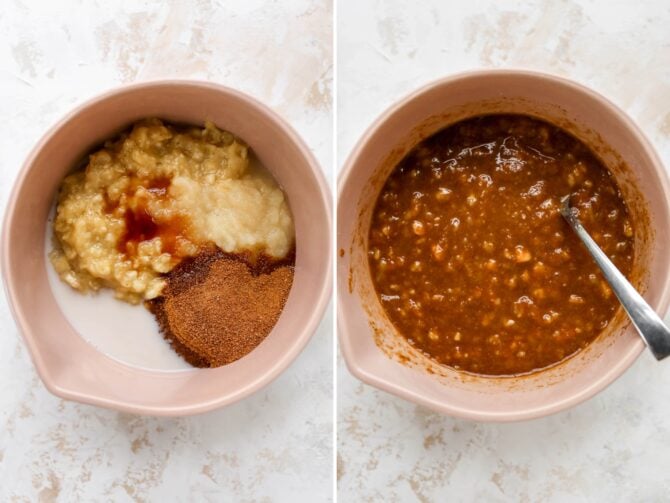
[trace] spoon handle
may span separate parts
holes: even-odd
[[[600,268],[605,278],[616,295],[639,333],[658,361],[670,355],[670,331],[660,318],[598,246],[584,228],[572,209],[568,207],[561,211],[562,214],[584,244]]]

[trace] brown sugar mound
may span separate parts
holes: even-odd
[[[274,327],[282,311],[292,285],[294,273],[293,256],[278,263],[262,257],[252,264],[246,257],[228,254],[217,249],[205,251],[195,258],[183,262],[167,275],[167,283],[162,296],[147,302],[147,307],[156,316],[162,333],[178,353],[192,365],[199,367],[216,367],[233,362],[249,353],[261,343]]]

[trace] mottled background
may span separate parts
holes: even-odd
[[[315,337],[293,365],[272,384],[245,401],[219,411],[192,418],[172,419],[144,418],[62,401],[48,394],[36,374],[9,313],[4,294],[0,297],[0,501],[185,501],[328,501],[332,490],[332,318],[327,315]],[[328,176],[331,172],[332,14],[329,1],[296,0],[277,2],[254,0],[219,1],[50,1],[4,0],[0,8],[0,196],[3,210],[16,173],[31,147],[50,125],[75,105],[117,84],[165,77],[200,78],[233,86],[266,102],[294,125],[316,154]]]
[[[670,361],[659,365],[646,353],[621,379],[595,398],[571,410],[548,418],[525,423],[501,425],[476,423],[443,417],[357,382],[340,361],[338,369],[338,487],[341,501],[427,502],[432,501],[548,501],[659,502],[669,500],[670,485]],[[337,110],[338,116],[338,162],[340,166],[362,132],[392,102],[429,80],[462,70],[486,67],[521,67],[548,71],[573,78],[598,90],[628,112],[649,136],[668,167],[670,162],[670,4],[666,1],[549,0],[541,1],[386,1],[338,2]]]

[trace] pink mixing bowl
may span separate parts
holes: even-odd
[[[337,225],[338,269],[338,327],[342,351],[351,372],[362,381],[443,413],[477,420],[510,421],[540,417],[572,406],[596,394],[623,373],[645,348],[643,342],[622,314],[590,347],[560,365],[525,377],[497,378],[468,375],[437,364],[415,350],[396,332],[377,300],[367,265],[367,234],[375,201],[388,174],[402,157],[420,141],[446,126],[475,115],[490,113],[521,113],[545,119],[568,130],[594,148],[616,178],[639,229],[635,242],[636,254],[633,276],[648,302],[662,315],[666,312],[670,301],[669,260],[667,252],[670,236],[670,186],[667,175],[656,153],[637,127],[620,109],[598,94],[582,86],[562,78],[526,71],[495,70],[466,73],[436,81],[400,100],[375,121],[353,150],[340,176]]]
[[[269,383],[289,365],[307,343],[321,318],[330,296],[331,280],[331,203],[328,189],[316,160],[294,130],[267,107],[240,92],[210,83],[182,81],[160,81],[122,87],[81,105],[57,124],[42,138],[29,156],[18,177],[7,207],[2,238],[2,271],[11,308],[40,377],[50,391],[60,397],[131,412],[160,415],[185,415],[203,412],[238,401]],[[138,120],[147,117],[157,117],[171,121],[201,125],[206,119],[244,139],[285,190],[294,217],[297,254],[293,286],[280,319],[265,341],[247,356],[229,365],[213,369],[191,369],[173,372],[148,370],[125,364],[100,353],[74,330],[59,308],[48,282],[44,255],[47,217],[62,178],[86,152]]]

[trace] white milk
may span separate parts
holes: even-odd
[[[81,337],[90,343],[101,352],[123,363],[152,370],[178,370],[193,369],[170,346],[160,333],[154,316],[143,305],[132,305],[115,299],[111,290],[102,288],[97,294],[83,294],[75,290],[60,280],[48,258],[48,253],[52,249],[53,223],[53,208],[47,226],[47,234],[45,242],[45,259],[49,283],[57,303],[66,318]]]

